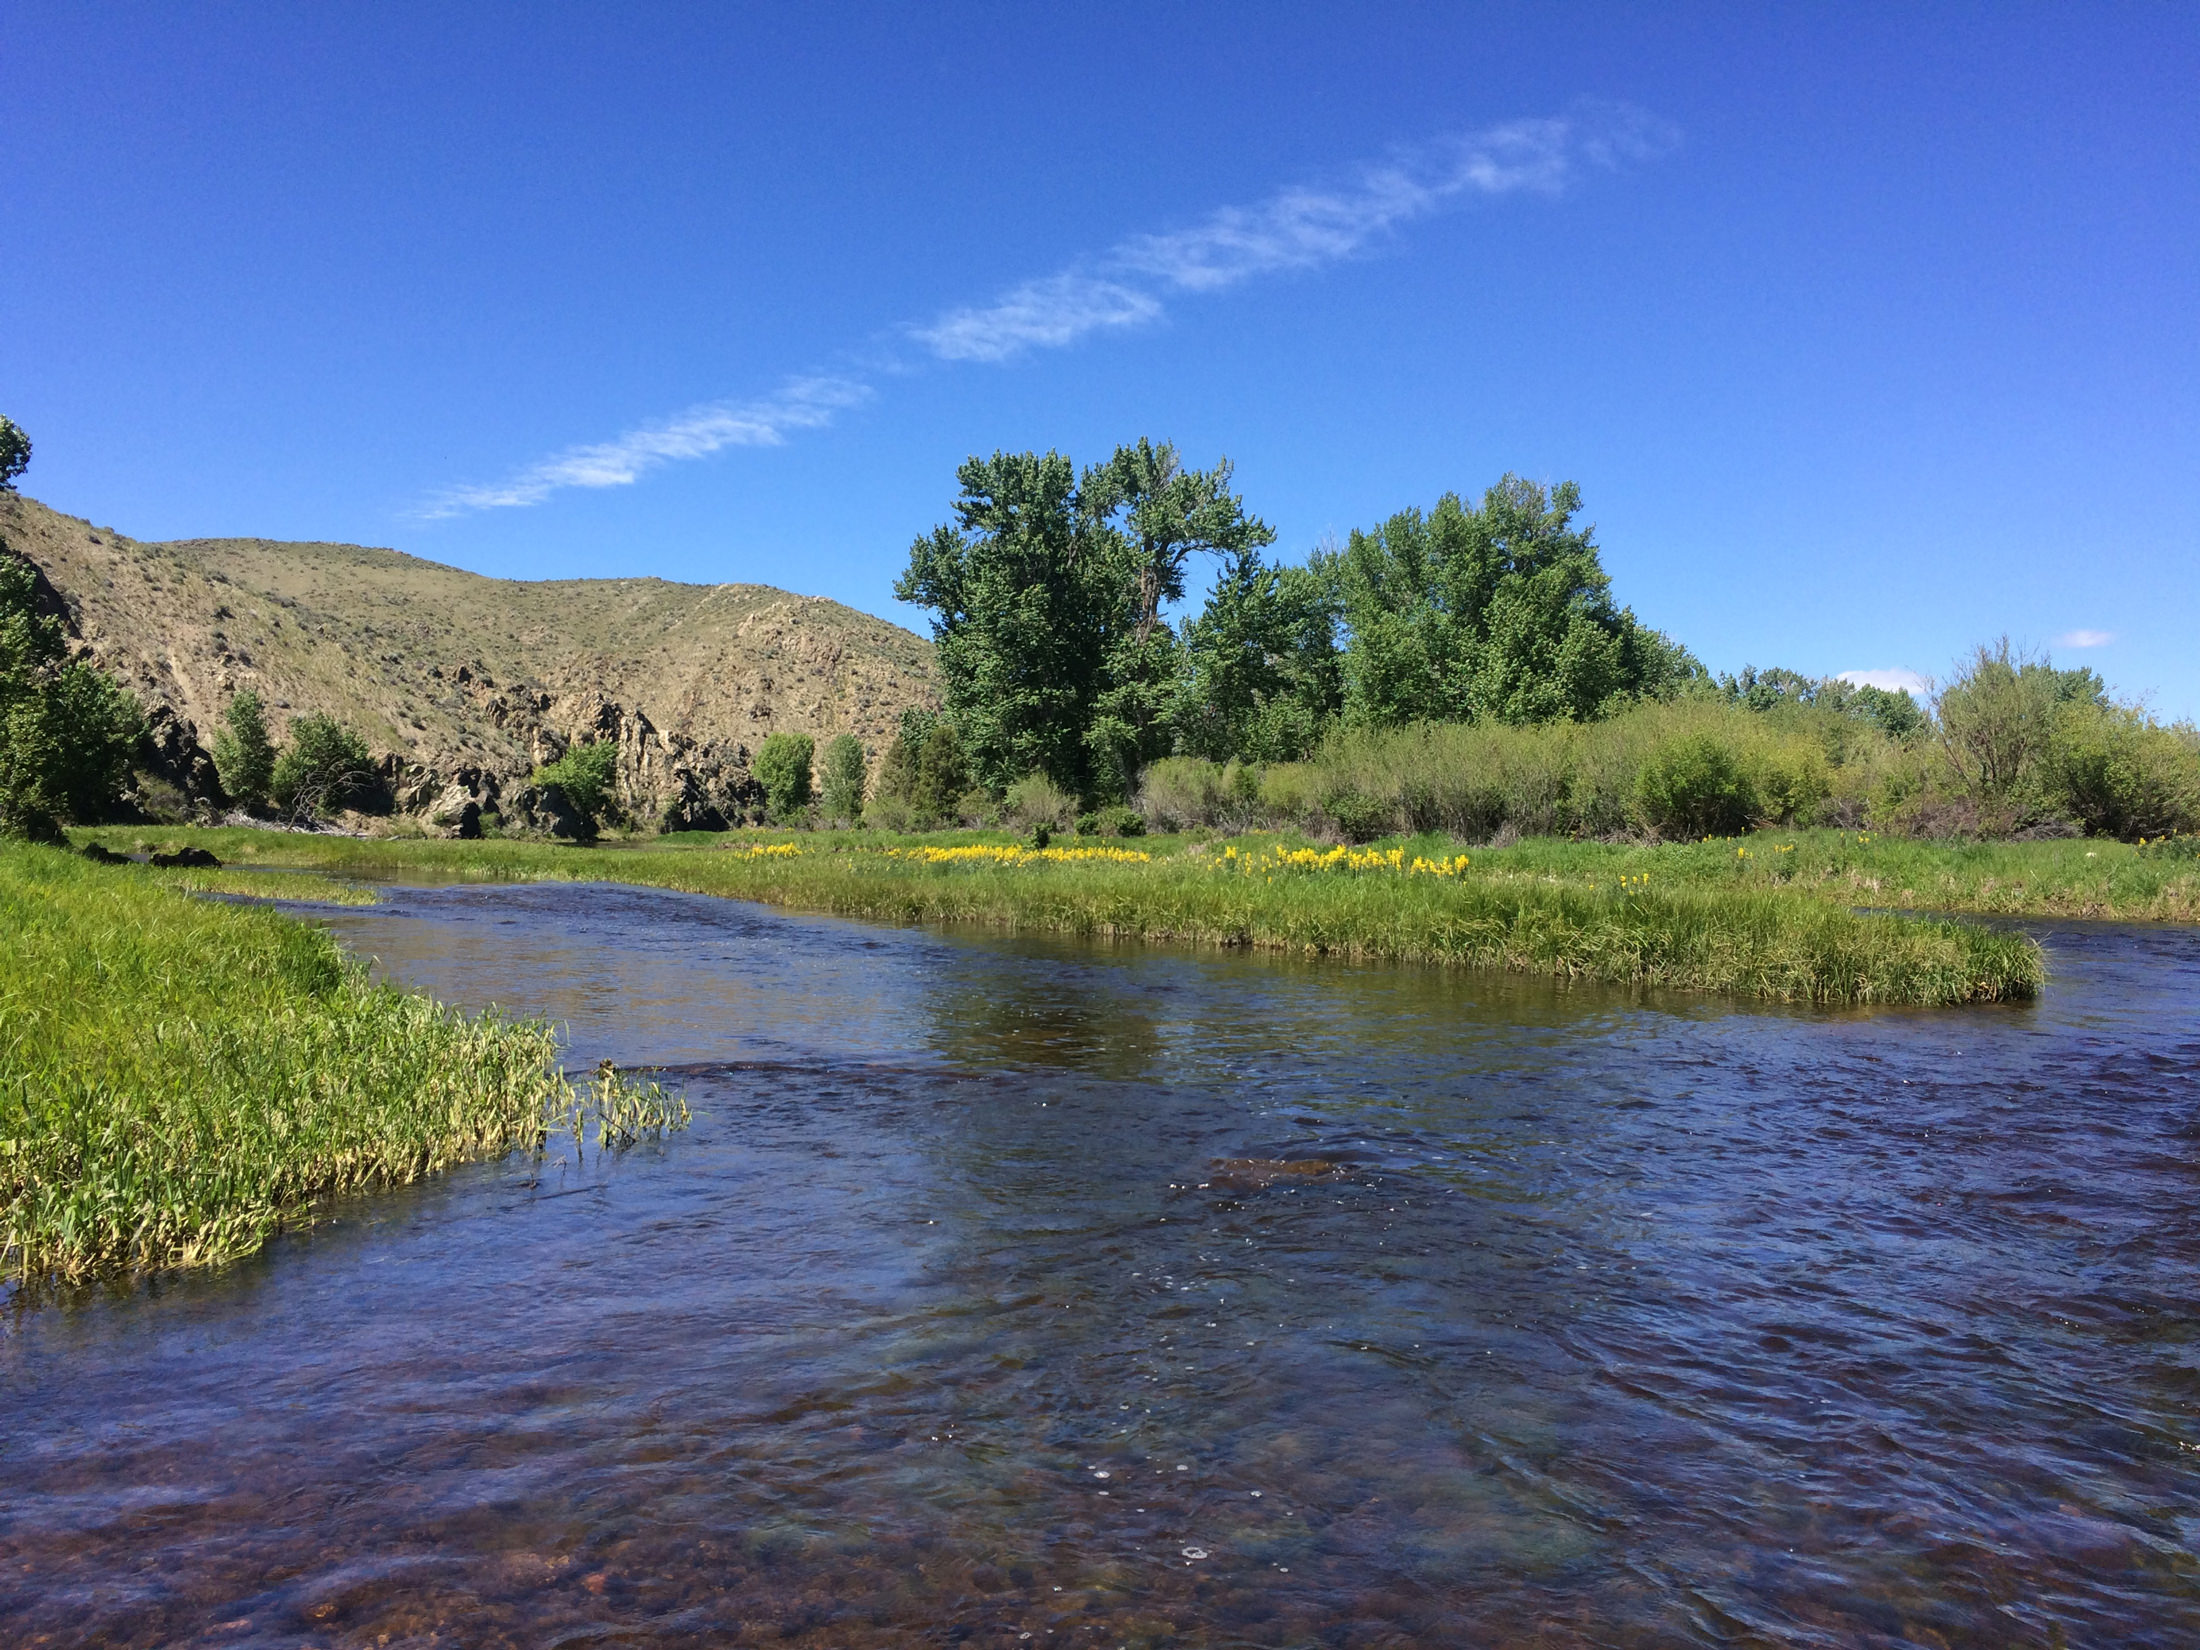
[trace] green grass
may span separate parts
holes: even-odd
[[[19,1279],[66,1280],[218,1263],[252,1252],[327,1196],[416,1180],[459,1162],[543,1144],[552,1129],[581,1131],[591,1107],[560,1073],[558,1040],[548,1026],[466,1015],[368,980],[323,931],[270,910],[195,899],[174,884],[189,874],[97,865],[52,849],[0,845],[0,1266]],[[685,1109],[652,1088],[637,1091],[613,1077],[595,1089],[600,1145],[684,1121]]]
[[[1146,862],[925,863],[909,849],[1008,845],[1002,832],[885,838],[873,833],[730,833],[589,850],[522,842],[381,841],[241,831],[176,833],[227,858],[364,875],[625,881],[893,923],[950,923],[1360,958],[1499,967],[1564,977],[1721,992],[1795,1003],[1940,1005],[2029,998],[2043,981],[2042,954],[2027,937],[1961,922],[1856,913],[1852,903],[1915,904],[1887,890],[1849,890],[1830,836],[1803,880],[1776,839],[1650,850],[1545,841],[1477,852],[1460,875],[1412,875],[1388,868],[1233,870],[1289,844],[1271,836],[1220,841],[1148,838],[1116,845],[1152,857]],[[1430,841],[1403,845],[1402,860],[1459,851]],[[771,843],[797,849],[791,856],[758,852]]]

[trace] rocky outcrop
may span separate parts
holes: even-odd
[[[190,804],[216,810],[227,804],[214,763],[206,749],[200,744],[197,726],[180,718],[171,706],[160,702],[151,707],[147,719],[147,728],[135,761],[138,774],[150,776],[175,789]]]

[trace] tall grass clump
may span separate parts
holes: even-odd
[[[549,1027],[466,1015],[368,980],[323,931],[269,910],[197,901],[134,867],[99,867],[50,848],[0,847],[0,1264],[17,1279],[73,1279],[213,1264],[248,1254],[326,1195],[413,1181],[460,1162],[538,1144],[570,1098]]]

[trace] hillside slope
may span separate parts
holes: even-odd
[[[83,648],[155,710],[156,769],[189,793],[205,793],[211,778],[194,746],[207,744],[232,693],[248,685],[262,693],[278,738],[293,716],[324,711],[357,728],[380,754],[398,806],[439,811],[460,792],[490,806],[575,739],[611,738],[621,745],[620,780],[636,813],[685,820],[737,814],[753,800],[749,755],[774,730],[857,734],[876,758],[904,707],[938,703],[930,643],[904,629],[838,604],[755,584],[687,585],[656,579],[517,581],[487,578],[380,548],[243,539],[141,543],[25,498],[0,497],[0,540],[35,563],[61,598]]]

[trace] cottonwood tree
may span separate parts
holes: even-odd
[[[380,778],[363,738],[330,715],[316,713],[300,716],[289,727],[289,744],[274,761],[269,787],[275,806],[294,819],[309,822],[341,808],[365,808],[379,800]]]
[[[267,728],[263,703],[257,691],[248,687],[237,691],[224,711],[224,725],[216,733],[211,754],[224,792],[239,806],[256,812],[268,806],[276,753]]]
[[[1078,495],[1081,509],[1114,543],[1116,559],[1129,573],[1131,624],[1110,650],[1087,738],[1096,790],[1111,796],[1126,795],[1140,767],[1172,748],[1170,713],[1183,663],[1177,636],[1160,616],[1163,605],[1183,599],[1187,564],[1195,552],[1227,557],[1254,553],[1275,541],[1274,529],[1245,510],[1242,499],[1230,490],[1233,469],[1226,457],[1208,472],[1184,469],[1176,446],[1143,438],[1083,472]]]
[[[861,817],[868,774],[868,762],[862,741],[854,734],[842,733],[827,743],[820,765],[821,810],[828,819],[854,821]]]
[[[1121,796],[1141,763],[1167,751],[1179,649],[1161,609],[1183,595],[1187,561],[1196,552],[1233,555],[1270,544],[1275,534],[1232,494],[1227,460],[1205,472],[1185,470],[1174,446],[1142,439],[1081,472],[1058,451],[971,458],[959,470],[954,522],[917,541],[895,593],[931,610],[949,712],[980,782],[997,793],[1032,772],[1079,796]]]
[[[1326,582],[1309,568],[1271,565],[1250,546],[1230,555],[1200,614],[1183,626],[1182,661],[1172,719],[1180,752],[1213,760],[1292,761],[1306,756],[1342,703],[1334,600]]]
[[[1613,603],[1591,528],[1573,526],[1581,495],[1571,481],[1550,489],[1508,473],[1473,508],[1447,493],[1427,515],[1407,509],[1370,532],[1353,531],[1344,550],[1319,559],[1334,585],[1349,638],[1344,664],[1346,714],[1378,727],[1422,720],[1528,722],[1594,718],[1638,696],[1663,697],[1706,675],[1694,656]]]
[[[995,791],[1034,771],[1080,795],[1090,790],[1094,769],[1088,738],[1113,652],[1135,629],[1134,578],[1123,540],[1083,507],[1072,460],[1053,451],[972,457],[958,468],[954,521],[917,540],[895,589],[897,598],[932,610],[935,645],[949,712],[979,781]]]

